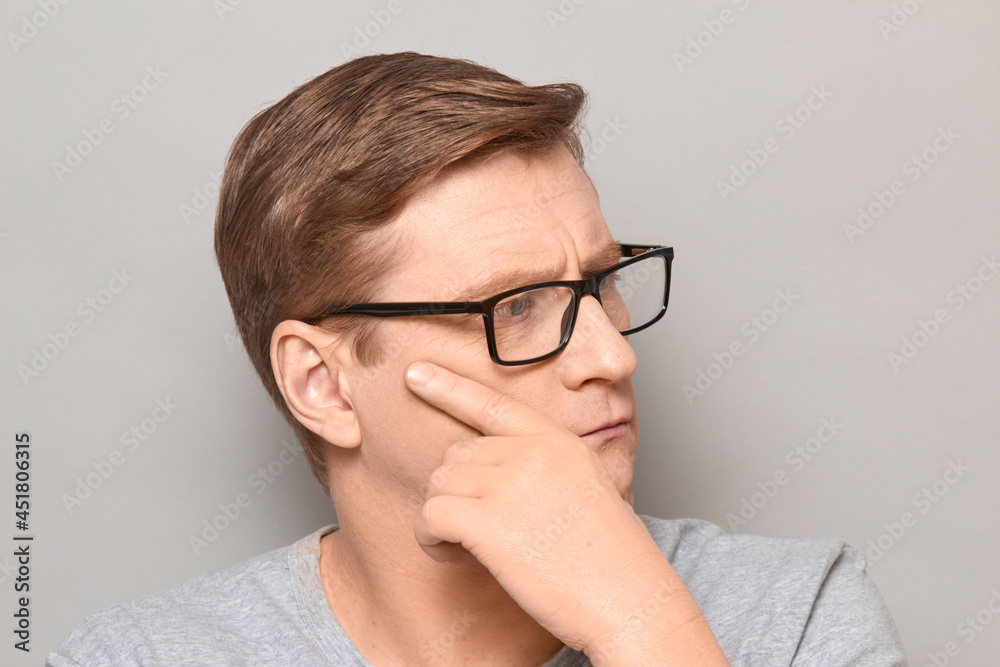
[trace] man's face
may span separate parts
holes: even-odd
[[[403,499],[415,515],[427,481],[451,444],[478,435],[472,428],[416,397],[403,382],[407,365],[419,360],[435,363],[525,403],[581,437],[597,452],[622,495],[631,484],[638,428],[631,378],[637,363],[634,352],[593,297],[583,297],[572,338],[562,352],[542,362],[509,368],[495,363],[489,357],[483,318],[479,315],[440,315],[380,320],[388,351],[383,363],[374,369],[358,368],[351,381],[353,403],[361,424],[363,441],[359,451],[371,489]],[[527,158],[513,153],[497,155],[486,162],[453,170],[408,203],[400,218],[381,231],[404,239],[397,269],[387,277],[377,301],[452,301],[481,300],[508,289],[550,280],[579,279],[619,261],[609,249],[615,243],[603,218],[594,187],[566,148],[560,147],[546,155]],[[616,437],[586,434],[621,420]]]

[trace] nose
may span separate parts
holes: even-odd
[[[637,369],[637,358],[632,347],[611,321],[600,303],[591,294],[581,298],[575,326],[568,344],[559,356],[562,364],[563,383],[573,389],[592,379],[599,379],[614,383],[629,378]]]

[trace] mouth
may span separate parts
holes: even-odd
[[[630,419],[626,418],[614,418],[603,425],[593,430],[579,436],[584,439],[596,442],[604,442],[627,435],[630,430]]]

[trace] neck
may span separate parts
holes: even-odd
[[[320,567],[325,593],[335,616],[356,648],[373,664],[413,664],[415,656],[421,664],[445,665],[492,664],[485,656],[495,659],[497,664],[542,664],[562,648],[562,643],[519,607],[485,567],[469,552],[458,548],[456,558],[443,564],[433,560],[420,548],[412,534],[418,503],[412,512],[385,512],[375,503],[336,503],[340,528],[322,539]]]

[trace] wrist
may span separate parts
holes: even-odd
[[[596,633],[594,637],[582,650],[596,667],[629,663],[631,658],[642,652],[642,648],[653,642],[656,635],[663,635],[670,627],[678,625],[676,584],[667,578],[660,578],[654,586],[644,588],[642,596],[625,604],[615,616]]]
[[[661,565],[644,571],[655,572],[654,576],[646,576],[632,594],[620,599],[617,612],[593,637],[582,649],[595,667],[607,667],[662,664],[683,665],[729,665],[711,629],[696,602],[680,578],[661,554]]]

